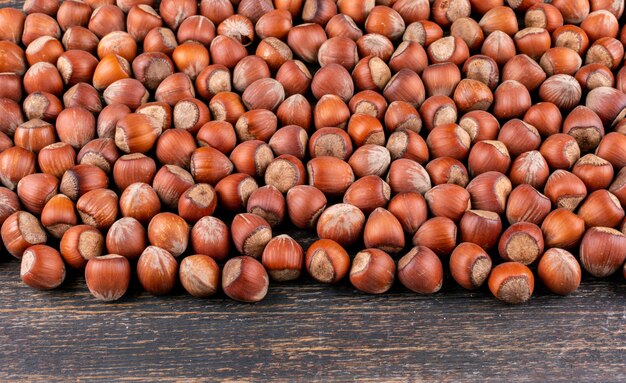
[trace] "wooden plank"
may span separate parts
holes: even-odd
[[[541,287],[528,305],[506,306],[495,301],[486,290],[466,293],[448,279],[442,292],[430,297],[417,296],[398,286],[386,295],[372,296],[357,293],[347,283],[336,286],[322,286],[307,280],[285,284],[272,284],[267,300],[255,305],[234,303],[222,296],[205,300],[193,298],[180,292],[168,297],[153,297],[141,292],[135,282],[127,298],[117,303],[105,304],[94,301],[87,292],[82,276],[72,273],[60,290],[38,293],[19,282],[19,262],[13,260],[0,263],[0,352],[0,379],[45,381],[75,379],[108,381],[114,378],[167,381],[204,376],[214,380],[337,380],[390,381],[514,379],[518,380],[605,381],[626,381],[626,285],[623,280],[586,280],[579,291],[568,297],[549,295]]]

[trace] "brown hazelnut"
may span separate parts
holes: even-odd
[[[266,220],[270,225],[273,228],[277,227],[283,220],[286,208],[286,204],[285,199],[280,191],[273,186],[269,185],[258,188],[252,192],[248,198],[246,210],[249,213],[254,214]]]
[[[156,166],[155,161],[151,158],[139,153],[135,153],[133,154],[123,155],[116,161],[113,167],[113,179],[117,187],[122,191],[131,184],[137,182],[142,182],[151,184],[156,172]]]
[[[504,213],[507,199],[512,189],[511,181],[503,174],[495,171],[490,171],[485,173],[481,174],[476,177],[467,185],[467,189],[471,196],[471,204],[474,209],[485,210],[494,212],[500,214]]]
[[[526,152],[539,149],[541,142],[541,136],[535,127],[519,119],[511,119],[502,126],[498,135],[498,141],[502,142],[507,148],[509,155],[513,158],[518,156]]]
[[[84,164],[80,164],[72,167],[63,174],[59,188],[60,192],[64,194],[74,201],[86,193],[92,190],[104,188],[108,187],[108,178],[105,172],[98,167],[93,165]]]
[[[354,206],[344,203],[340,203],[326,208],[321,214],[317,223],[317,233],[320,238],[325,239],[331,239],[343,246],[347,246],[356,243],[362,235],[365,223],[365,217],[361,210]]]
[[[269,284],[269,278],[265,269],[261,263],[255,259],[247,256],[239,256],[230,259],[223,267],[222,278],[222,287],[227,296],[234,300],[250,303],[258,302],[266,296]]]
[[[460,241],[473,243],[484,249],[491,249],[496,245],[502,232],[502,225],[500,217],[497,213],[484,210],[467,210],[463,215],[459,223]]]
[[[577,246],[585,231],[585,221],[577,215],[570,211],[562,208],[557,208],[546,216],[541,226],[545,242],[545,246],[549,248],[554,247],[568,249]]]
[[[213,295],[218,292],[221,275],[219,267],[215,261],[209,256],[200,254],[196,254],[185,258],[181,261],[179,271],[179,276],[181,283],[185,290],[195,297],[204,298]]]
[[[211,216],[207,216],[200,219],[193,227],[191,231],[191,245],[195,253],[207,255],[217,261],[225,260],[229,254],[230,244],[230,232],[226,224],[217,218]]]
[[[526,266],[520,263],[514,262],[505,262],[493,268],[488,281],[489,288],[492,294],[499,300],[509,304],[520,304],[526,302],[532,295],[534,288],[534,278],[530,269]]]
[[[587,227],[617,227],[622,221],[625,215],[624,211],[620,204],[619,200],[613,194],[606,190],[597,190],[593,192],[583,201],[578,210],[578,215],[584,220]]]
[[[539,102],[539,103],[532,105],[527,111],[524,116],[523,121],[535,127],[542,137],[546,137],[560,132],[563,119],[560,110],[555,104],[548,102]]]
[[[266,185],[270,185],[278,189],[281,193],[285,193],[293,187],[299,185],[305,185],[307,176],[306,171],[301,161],[292,155],[286,154],[277,157],[268,164],[264,177],[265,183]]]
[[[586,196],[587,192],[585,184],[575,175],[565,170],[557,170],[549,176],[544,189],[544,193],[552,202],[557,207],[564,208],[571,211],[575,210],[579,204]]]
[[[247,174],[243,173],[236,173],[227,176],[217,183],[215,187],[215,191],[218,197],[220,207],[230,211],[240,211],[245,210],[249,197],[258,187],[258,186],[254,178]]]
[[[83,194],[76,202],[76,208],[83,223],[93,226],[99,229],[108,229],[115,221],[118,211],[118,197],[112,190],[106,189],[94,189]]]
[[[17,211],[5,219],[0,230],[2,241],[7,252],[17,258],[20,259],[27,248],[34,245],[45,244],[47,240],[47,236],[45,231],[36,217],[29,213],[24,211]]]
[[[317,221],[320,215],[326,207],[327,200],[323,193],[313,186],[305,185],[301,185],[290,188],[286,195],[286,204],[289,217],[292,223],[297,227],[303,229],[311,229],[317,226]]]
[[[287,235],[279,235],[268,242],[263,252],[262,259],[262,263],[273,280],[280,281],[286,281],[298,279],[302,269],[304,258],[304,253],[302,247],[293,239]]]
[[[492,267],[492,263],[491,259],[484,249],[472,243],[465,242],[458,245],[451,254],[449,263],[451,275],[456,282],[465,289],[472,290],[479,288],[487,279]]]
[[[336,283],[345,277],[350,266],[350,258],[347,253],[337,242],[327,239],[320,239],[313,243],[306,252],[305,265],[308,272],[313,278],[319,282],[326,283]]]
[[[90,292],[96,299],[104,301],[112,301],[120,299],[126,292],[130,283],[131,269],[129,262],[126,258],[116,254],[108,254],[110,255],[100,256],[90,259],[85,269],[85,277],[86,283]]]
[[[401,158],[392,162],[389,168],[389,171],[385,180],[391,187],[392,193],[415,192],[422,194],[431,189],[431,182],[429,174],[426,171],[420,164],[413,160]]]
[[[255,258],[260,258],[265,247],[272,237],[272,230],[268,222],[261,217],[254,214],[246,213],[242,213],[235,216],[231,226],[231,232],[234,244],[237,250],[240,254],[249,256]]]
[[[538,265],[538,276],[550,291],[562,295],[568,295],[577,289],[581,280],[581,269],[579,263],[572,254],[565,250],[556,248],[553,248],[546,251],[542,257]]]
[[[175,257],[180,256],[187,248],[189,241],[189,227],[183,218],[175,214],[167,212],[163,212],[155,215],[150,221],[147,229],[148,239],[151,245],[156,246],[167,251],[167,252]]]
[[[142,253],[147,246],[146,239],[146,232],[141,223],[134,218],[130,217],[124,217],[114,223],[109,229],[106,236],[106,247],[108,252],[112,254],[118,254],[130,259],[137,259]]]
[[[377,249],[368,249],[358,252],[353,261],[350,273],[350,281],[355,288],[366,293],[373,294],[380,294],[389,290],[393,283],[395,276],[396,266],[394,261],[388,254],[381,250]]]
[[[416,232],[412,239],[413,246],[423,246],[428,248],[434,252],[439,256],[446,256],[450,254],[456,246],[457,242],[457,227],[453,220],[445,217],[434,217],[424,222]]]
[[[400,193],[391,199],[388,205],[389,210],[398,220],[407,234],[414,235],[420,226],[426,221],[428,212],[426,202],[422,194],[409,192],[410,193]]]
[[[134,218],[143,224],[148,224],[153,217],[161,211],[161,203],[157,194],[151,186],[145,183],[139,182],[135,182],[127,186],[120,196],[120,211],[122,216]]]
[[[364,243],[367,248],[374,248],[382,250],[388,253],[396,253],[400,251],[404,248],[405,242],[404,234],[402,226],[397,218],[390,212],[382,207],[378,207],[370,214],[365,225],[363,235]]]
[[[20,276],[23,282],[33,288],[40,290],[50,290],[55,288],[62,284],[66,275],[65,267],[62,259],[58,251],[51,247],[44,245],[34,245],[25,250],[21,261]]]
[[[580,245],[580,258],[582,266],[592,275],[596,277],[606,277],[616,272],[621,267],[624,262],[626,255],[621,249],[626,245],[626,236],[620,232],[614,229],[603,227],[592,227],[586,231]]]
[[[149,246],[143,252],[139,258],[137,265],[137,273],[138,279],[144,290],[154,295],[164,295],[170,293],[176,285],[178,272],[178,264],[175,258],[167,251],[156,246]]]

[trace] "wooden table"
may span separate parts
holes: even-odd
[[[38,292],[24,285],[19,278],[19,262],[3,255],[0,270],[0,380],[85,380],[140,379],[155,382],[207,377],[211,380],[334,381],[377,381],[490,380],[626,381],[626,283],[621,276],[603,280],[585,279],[579,291],[568,297],[560,297],[547,293],[540,285],[528,305],[505,306],[492,298],[485,287],[477,292],[467,292],[456,286],[448,275],[441,293],[431,296],[417,296],[398,285],[381,297],[358,293],[346,283],[335,286],[323,286],[308,280],[284,284],[271,284],[267,299],[257,304],[239,304],[221,296],[205,300],[192,298],[181,291],[166,297],[153,297],[141,292],[135,281],[126,298],[116,303],[106,304],[95,301],[89,294],[80,273],[70,274],[61,289],[50,292]]]
[[[620,275],[604,280],[585,279],[579,291],[568,297],[560,297],[547,293],[539,283],[535,295],[527,305],[506,306],[493,299],[486,288],[473,293],[461,289],[446,275],[443,291],[432,296],[418,296],[397,285],[387,294],[375,296],[358,293],[346,282],[336,286],[319,285],[306,278],[297,282],[271,285],[268,297],[259,304],[239,304],[221,296],[205,300],[192,298],[180,289],[172,296],[154,297],[142,292],[135,280],[127,296],[119,302],[106,304],[96,301],[89,295],[80,272],[70,272],[62,287],[52,292],[38,292],[20,283],[19,262],[2,252],[0,261],[0,381],[110,381],[117,379],[151,381],[193,381],[202,376],[208,380],[337,381],[509,381],[626,381],[626,282]],[[21,6],[22,1],[0,0],[0,6]],[[300,239],[305,249],[312,241]]]

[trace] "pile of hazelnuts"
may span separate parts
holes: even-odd
[[[133,273],[147,293],[169,294],[179,282],[193,296],[206,297],[222,291],[235,301],[256,302],[266,297],[270,278],[276,282],[298,279],[303,270],[320,283],[336,283],[348,276],[355,289],[376,295],[390,289],[396,278],[411,291],[424,295],[440,291],[447,266],[454,280],[465,289],[477,289],[486,282],[496,299],[520,304],[532,297],[536,274],[549,291],[565,295],[577,290],[581,280],[581,266],[595,278],[626,271],[626,69],[623,65],[626,28],[620,29],[624,0],[352,0],[161,0],[27,0],[22,10],[0,8],[0,217],[2,242],[7,252],[21,261],[21,279],[32,288],[47,290],[62,285],[68,268],[84,269],[87,287],[95,298],[111,302],[125,295]],[[305,249],[288,234],[293,227],[310,230],[320,238]]]

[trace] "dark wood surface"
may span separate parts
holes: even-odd
[[[462,291],[447,275],[442,292],[431,296],[418,296],[397,285],[388,294],[373,296],[357,293],[347,282],[336,286],[323,286],[304,278],[298,282],[271,285],[267,299],[257,304],[239,304],[220,296],[209,299],[195,299],[178,290],[173,296],[155,297],[141,292],[135,280],[127,296],[117,303],[105,304],[96,301],[89,295],[80,272],[71,273],[60,289],[50,292],[38,292],[24,285],[19,278],[19,262],[2,252],[0,261],[0,381],[111,381],[115,380],[168,381],[224,380],[237,381],[459,381],[626,381],[626,281],[619,275],[604,281],[585,278],[579,290],[567,298],[548,294],[539,283],[529,304],[518,306],[503,305],[492,298],[486,288],[473,292]],[[22,2],[0,0],[0,6],[14,6]],[[303,240],[305,249],[311,241]]]
[[[267,299],[257,304],[239,304],[221,296],[208,299],[194,299],[179,290],[169,297],[153,297],[141,292],[135,281],[126,297],[119,302],[106,304],[95,301],[89,294],[79,273],[71,273],[60,289],[50,292],[38,292],[24,285],[19,278],[19,262],[4,255],[0,268],[0,381],[114,380],[178,381],[203,377],[209,380],[336,381],[486,381],[592,381],[605,382],[626,380],[626,282],[619,276],[604,280],[585,279],[579,291],[568,297],[559,297],[548,293],[539,284],[530,303],[519,306],[506,306],[494,300],[486,288],[473,292],[462,291],[448,276],[441,292],[432,296],[418,296],[397,285],[388,294],[373,296],[358,293],[346,283],[335,286],[323,286],[306,279],[288,284],[271,284]]]

